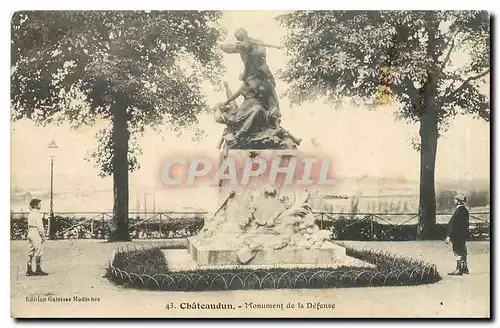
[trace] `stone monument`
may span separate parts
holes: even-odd
[[[278,265],[303,264],[320,265],[344,264],[346,260],[345,249],[330,242],[330,231],[320,229],[315,223],[315,219],[308,201],[310,196],[310,188],[287,185],[283,180],[276,179],[272,183],[257,176],[244,185],[235,185],[223,181],[218,188],[221,196],[220,207],[213,214],[206,218],[204,227],[199,235],[188,239],[188,251],[198,266],[244,265]],[[240,76],[242,86],[233,94],[226,83],[227,101],[217,106],[215,121],[226,126],[218,147],[221,151],[221,163],[229,158],[238,163],[265,161],[269,159],[287,163],[299,156],[298,147],[302,141],[281,126],[281,116],[278,98],[275,91],[275,81],[266,62],[266,46],[261,41],[250,38],[244,29],[238,29],[235,33],[237,44],[224,46],[223,50],[228,53],[239,53],[244,63],[244,71]],[[239,105],[235,102],[239,97],[243,97],[243,102]]]

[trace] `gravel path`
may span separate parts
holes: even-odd
[[[436,284],[419,286],[405,287],[354,288],[321,290],[280,290],[201,292],[157,292],[133,290],[114,286],[103,276],[113,249],[118,245],[127,243],[107,243],[96,240],[69,240],[65,241],[48,241],[45,247],[44,268],[50,275],[46,277],[24,277],[27,246],[27,241],[11,241],[11,312],[14,317],[225,317],[442,317],[489,317],[489,302],[490,246],[488,242],[468,242],[470,275],[461,277],[450,277],[445,274],[454,268],[454,260],[450,247],[439,241],[413,242],[347,242],[353,246],[381,249],[422,259],[435,263],[444,279]],[[193,302],[204,304],[230,303],[234,309],[218,310],[184,309],[180,307],[197,307]],[[284,309],[260,309],[260,304],[284,304]],[[286,309],[288,302],[295,304],[300,302],[305,308]],[[137,245],[149,245],[157,241],[133,241]],[[317,302],[331,305],[327,308],[313,308]]]

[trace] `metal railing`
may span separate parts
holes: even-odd
[[[367,239],[374,241],[377,237],[376,226],[384,226],[384,233],[388,234],[398,228],[418,224],[418,213],[398,213],[342,212],[312,211],[321,230],[339,220],[343,220],[347,223],[335,232],[340,234],[352,228],[359,227],[363,224],[368,224]],[[166,231],[166,224],[191,218],[203,218],[209,213],[204,211],[163,211],[161,212],[129,212],[129,228],[130,232],[139,230],[146,238],[166,238],[161,236],[173,235],[178,236],[172,231]],[[110,223],[112,219],[112,212],[56,212],[53,216],[73,220],[72,224],[58,231],[58,235],[63,237],[71,231],[73,236],[78,228],[85,228],[85,234],[90,238],[105,239],[110,229]],[[471,230],[478,228],[489,233],[490,221],[490,212],[471,212],[470,217]],[[449,212],[440,212],[436,214],[438,224],[446,224],[453,213]],[[11,230],[13,226],[12,221],[22,219],[26,220],[27,212],[11,212]],[[195,233],[196,228],[179,234],[179,237]],[[44,213],[48,219],[50,214]],[[183,230],[182,227],[176,230]]]
[[[367,220],[374,221],[378,220],[390,225],[396,225],[398,226],[406,224],[411,224],[410,221],[414,220],[416,225],[419,215],[418,213],[392,213],[354,212],[350,213],[342,212],[313,211],[313,213],[321,222],[325,220],[335,220],[341,218],[354,218],[358,221],[359,220],[363,221]],[[490,218],[490,212],[473,212],[469,214],[471,223],[484,223],[489,224]],[[437,219],[443,217],[447,218],[446,222],[450,219],[453,214],[452,212],[438,212],[436,215]],[[383,218],[383,216],[394,218],[410,217],[399,223],[391,222]],[[362,218],[357,218],[355,217],[362,216]],[[488,218],[481,217],[479,216],[485,216]]]
[[[340,234],[353,227],[360,226],[364,223],[369,224],[369,231],[366,233],[369,240],[377,240],[377,235],[374,229],[376,225],[390,227],[382,232],[386,235],[390,235],[393,230],[407,226],[412,226],[418,224],[419,213],[364,213],[362,212],[350,213],[315,211],[313,213],[316,217],[320,229],[324,229],[326,222],[331,223],[342,219],[350,222],[335,232]],[[490,219],[490,212],[471,212],[469,219],[469,224],[471,232],[480,231],[487,232],[489,239]],[[452,212],[438,212],[436,215],[436,225],[446,225],[453,214]]]
[[[203,211],[167,211],[163,212],[129,212],[129,230],[133,233],[137,230],[141,230],[140,233],[147,236],[142,238],[161,238],[167,236],[182,237],[193,233],[192,229],[186,232],[184,227],[181,227],[186,220],[193,217],[204,218],[207,212]],[[111,230],[112,212],[90,212],[58,212],[54,213],[57,228],[56,235],[56,239],[69,239],[73,238],[94,239],[106,239]],[[11,239],[23,239],[26,233],[23,231],[13,232],[12,230],[27,230],[27,219],[28,212],[11,212]],[[173,222],[177,222],[177,228],[172,231],[162,231],[162,226],[169,223],[171,227]],[[50,216],[48,212],[42,212],[47,220]],[[155,226],[158,230],[155,231],[151,226]]]

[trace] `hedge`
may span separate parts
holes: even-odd
[[[382,224],[374,220],[358,220],[350,218],[345,218],[341,217],[334,220],[322,221],[315,222],[324,229],[332,231],[333,239],[338,240],[369,241],[369,240],[386,241],[403,241],[416,240],[417,224],[412,224],[396,225]],[[490,229],[488,224],[470,224],[470,231],[469,240],[489,240]],[[445,239],[447,226],[446,224],[435,224],[433,239],[440,240]]]
[[[386,224],[382,224],[375,220],[358,220],[346,217],[341,217],[334,220],[315,221],[320,227],[331,231],[335,240],[343,240],[366,241],[370,240],[387,241],[402,241],[415,240],[417,228],[415,224],[398,226]],[[204,215],[191,215],[182,217],[169,217],[162,220],[152,220],[138,225],[132,226],[142,220],[135,218],[130,218],[130,231],[132,239],[164,239],[183,238],[196,235],[202,228],[204,224]],[[108,220],[102,221],[98,218],[92,222],[88,221],[72,229],[67,230],[86,218],[55,216],[55,234],[57,239],[107,239],[111,230]],[[27,222],[25,217],[11,219],[11,240],[25,239],[27,234]],[[490,230],[488,224],[475,225],[471,224],[470,240],[489,240]],[[444,239],[446,230],[446,224],[436,224],[434,239]]]
[[[134,239],[164,239],[183,238],[195,235],[200,231],[204,224],[204,217],[197,215],[185,217],[173,217],[162,220],[154,220],[148,221],[136,226],[133,225],[143,220],[136,218],[129,219],[131,237]],[[89,220],[77,226],[75,226],[88,218],[82,217],[55,216],[54,230],[56,239],[107,239],[111,233],[110,219],[102,220],[98,217],[94,220]],[[19,240],[26,239],[28,227],[26,217],[11,218],[11,240]]]
[[[196,270],[177,272],[169,271],[163,247],[157,247],[137,249],[120,248],[115,252],[107,270],[106,277],[113,283],[126,287],[140,289],[172,291],[200,291],[223,290],[261,289],[333,288],[360,287],[404,286],[434,283],[442,279],[434,264],[388,253],[370,249],[358,249],[345,246],[347,255],[372,264],[373,267],[342,266],[338,268],[291,269],[277,268],[262,270],[242,269]]]

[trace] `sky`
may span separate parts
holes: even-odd
[[[292,107],[286,98],[280,97],[284,127],[304,140],[299,150],[320,152],[333,158],[335,175],[353,177],[366,175],[402,178],[418,181],[419,175],[419,153],[412,148],[410,138],[418,136],[418,126],[394,121],[395,106],[387,106],[371,111],[364,108],[343,107],[337,110],[319,100]],[[59,190],[108,190],[112,188],[112,178],[100,178],[92,164],[84,160],[85,154],[97,144],[93,136],[100,126],[86,127],[76,131],[69,130],[68,126],[36,127],[29,121],[12,122],[11,158],[12,170],[12,187],[48,190],[50,159],[47,146],[53,139],[59,147],[55,159],[55,184]],[[489,123],[458,115],[452,122],[449,130],[439,139],[436,174],[436,180],[489,179],[490,143],[490,128]],[[130,175],[131,194],[139,193],[159,186],[161,182],[158,168],[162,159],[172,153],[181,151],[195,154],[206,153],[217,154],[216,146],[224,127],[216,123],[211,115],[201,115],[200,126],[205,130],[207,137],[199,142],[193,142],[188,132],[178,138],[167,130],[159,135],[149,130],[140,140],[144,153],[139,159],[142,168]],[[285,32],[274,19],[278,12],[257,11],[253,12],[226,12],[221,22],[228,32],[226,43],[234,42],[233,31],[240,27],[245,27],[251,36],[270,44],[280,44]],[[238,76],[243,69],[241,60],[238,55],[224,54],[224,61],[227,71],[224,77],[234,91],[240,86]],[[274,73],[285,66],[286,58],[282,50],[268,49],[268,65]],[[225,94],[206,87],[205,91],[209,104],[214,105],[225,100]],[[278,79],[277,91],[280,96],[286,89],[286,84]],[[313,147],[313,138],[318,147]]]

